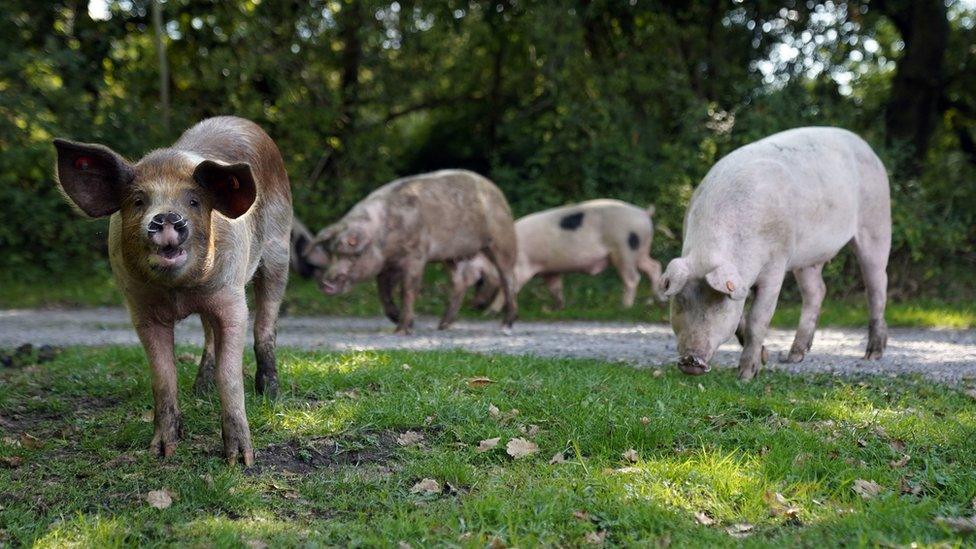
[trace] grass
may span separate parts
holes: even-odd
[[[520,320],[567,320],[668,322],[668,305],[651,302],[648,282],[642,280],[635,308],[625,309],[619,304],[621,284],[613,273],[607,272],[599,276],[568,275],[565,280],[567,307],[563,310],[552,310],[550,297],[540,280],[532,280],[519,295]],[[117,306],[123,302],[108,274],[39,281],[36,277],[16,278],[8,276],[0,282],[0,308]],[[337,297],[324,296],[311,281],[292,276],[283,306],[285,314],[302,315],[375,316],[382,315],[373,283],[363,283],[354,287],[350,293]],[[976,302],[966,300],[954,301],[915,299],[889,302],[886,314],[890,327],[927,327],[967,329],[976,327]],[[862,296],[843,298],[830,295],[824,302],[820,326],[862,327],[867,325],[866,301]],[[430,268],[424,290],[416,307],[420,314],[440,315],[446,306],[447,282],[440,266]],[[787,295],[780,299],[773,326],[792,328],[796,326],[800,312],[799,299]],[[482,318],[483,314],[465,307],[460,315],[464,318]]]
[[[965,394],[920,380],[801,378],[765,372],[757,382],[741,385],[730,370],[690,379],[670,369],[660,374],[594,361],[482,356],[457,352],[420,353],[394,352],[344,354],[280,352],[283,397],[273,404],[248,394],[247,408],[259,466],[249,471],[226,467],[221,458],[217,398],[195,398],[187,391],[196,369],[187,358],[179,366],[185,436],[175,458],[161,462],[144,451],[151,436],[149,372],[137,348],[68,349],[51,363],[0,372],[0,545],[65,546],[205,545],[217,547],[323,545],[484,547],[496,539],[509,546],[578,546],[602,532],[607,544],[630,546],[848,546],[969,545],[974,541],[938,526],[935,516],[970,516],[976,487],[976,408]],[[518,461],[508,457],[503,447],[515,436],[533,440],[541,451]],[[146,504],[146,493],[165,488],[176,497],[171,507],[160,511]],[[435,494],[413,494],[410,488],[423,478],[436,479],[446,490]],[[878,496],[863,500],[852,488],[860,478],[881,486]],[[410,429],[425,435],[420,446],[399,446],[394,438]],[[735,524],[751,524],[748,537],[734,538],[725,530]],[[502,439],[493,451],[477,453],[478,442],[495,437]],[[772,500],[778,492],[795,511],[787,514]],[[485,375],[495,382],[472,388],[466,380]],[[699,525],[694,514],[706,513],[716,524]],[[566,463],[548,464],[556,452],[565,452]],[[635,464],[621,458],[630,449],[637,450]],[[19,444],[23,431],[39,439]],[[890,464],[906,454],[912,457],[905,465]]]

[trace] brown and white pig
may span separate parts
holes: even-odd
[[[216,382],[221,404],[221,426],[225,457],[231,463],[252,464],[254,459],[244,400],[242,364],[248,318],[244,286],[253,279],[256,308],[254,326],[257,392],[273,397],[278,386],[275,358],[276,320],[287,281],[292,210],[290,186],[279,151],[269,136],[256,124],[237,117],[218,117],[205,120],[186,131],[172,147],[152,151],[134,164],[104,146],[56,139],[58,183],[70,201],[89,217],[111,216],[108,243],[111,267],[151,366],[154,403],[154,432],[150,451],[166,458],[174,453],[180,433],[180,414],[177,401],[177,376],[174,361],[174,324],[192,313],[200,314],[205,330],[205,346],[195,386],[201,391]]]
[[[676,335],[680,369],[689,374],[704,374],[717,347],[737,332],[744,347],[739,363],[739,378],[749,380],[760,370],[764,352],[763,344],[786,272],[794,272],[803,300],[799,326],[786,362],[800,362],[810,348],[825,291],[822,267],[849,242],[858,260],[867,292],[870,320],[866,359],[880,359],[886,346],[887,330],[884,316],[887,280],[886,270],[891,238],[890,191],[885,167],[867,143],[848,130],[826,127],[805,127],[778,133],[733,151],[714,165],[692,196],[685,218],[682,255],[669,263],[662,278],[663,293],[671,299],[671,322]],[[744,314],[745,300],[751,289],[755,293],[750,309]]]
[[[320,231],[305,249],[304,260],[314,268],[320,289],[330,295],[344,293],[352,284],[376,276],[381,303],[388,318],[397,324],[396,334],[410,334],[414,319],[414,302],[422,281],[425,265],[429,262],[444,262],[451,273],[453,282],[448,306],[439,324],[440,330],[449,327],[455,319],[467,288],[455,273],[459,263],[482,252],[498,274],[505,302],[504,327],[509,328],[515,320],[517,309],[513,288],[513,270],[516,258],[516,241],[512,214],[503,193],[489,180],[473,172],[462,170],[444,170],[398,179],[377,189],[356,205],[339,221]],[[401,285],[402,307],[396,306],[392,295],[396,284]]]
[[[534,213],[516,220],[515,227],[518,243],[518,258],[515,268],[515,294],[533,277],[542,276],[558,308],[564,307],[562,274],[581,273],[596,275],[612,264],[623,282],[622,305],[627,308],[633,305],[642,272],[647,276],[653,288],[657,288],[662,266],[649,256],[653,234],[653,206],[644,209],[622,201],[610,199],[598,199]],[[477,292],[476,305],[490,297],[498,286],[497,278],[486,266],[485,258],[478,256],[458,272],[467,273],[466,284],[483,283]],[[500,309],[501,302],[497,300],[491,305],[492,311]]]

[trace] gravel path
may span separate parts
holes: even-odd
[[[495,321],[461,321],[450,331],[438,332],[434,318],[420,318],[414,337],[392,336],[392,325],[383,318],[288,317],[280,319],[278,345],[315,350],[338,350],[399,349],[422,350],[458,348],[477,352],[556,357],[576,357],[625,362],[639,366],[657,366],[670,363],[675,358],[675,342],[669,326],[661,324],[574,322],[518,322],[510,335],[503,334]],[[774,360],[766,367],[793,373],[830,372],[840,375],[917,373],[939,382],[954,383],[976,378],[976,330],[890,329],[886,358],[878,362],[860,361],[866,342],[866,329],[828,329],[817,331],[813,349],[804,362],[796,365],[782,365]],[[67,311],[55,310],[0,310],[0,347],[16,346],[24,343],[60,345],[136,345],[138,341],[125,311],[121,307]],[[177,326],[178,343],[202,344],[202,333],[198,319],[193,317]],[[773,329],[766,341],[772,356],[789,349],[793,331]],[[717,366],[735,366],[740,348],[734,341],[722,346],[714,362]]]

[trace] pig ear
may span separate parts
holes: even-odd
[[[57,151],[57,174],[60,187],[71,202],[86,215],[97,218],[109,215],[119,210],[125,189],[134,178],[134,170],[126,160],[110,149],[102,145],[78,143],[62,139],[55,139],[54,144]]]
[[[690,275],[690,269],[687,264],[687,260],[683,258],[676,258],[669,263],[664,273],[660,278],[660,286],[659,293],[665,297],[671,297],[677,294],[683,289],[687,282]]]
[[[706,282],[715,290],[727,295],[736,300],[741,300],[747,297],[749,289],[742,280],[740,275],[735,266],[730,263],[723,263],[705,275]]]
[[[345,254],[359,254],[369,245],[370,239],[366,232],[361,229],[353,227],[346,230],[339,234],[336,241],[335,246],[336,251]]]
[[[256,200],[256,187],[250,167],[247,163],[227,164],[220,163],[210,160],[203,160],[194,170],[193,177],[196,182],[211,192],[214,198],[214,209],[229,218],[235,219],[247,213]]]

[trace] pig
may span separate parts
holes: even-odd
[[[881,359],[887,343],[885,315],[887,279],[886,270],[891,240],[890,190],[885,166],[867,143],[850,131],[829,127],[805,127],[779,133],[737,149],[717,162],[694,192],[685,216],[682,255],[669,263],[661,279],[663,292],[670,300],[670,320],[677,339],[679,369],[694,376],[708,371],[710,359],[719,345],[736,333],[743,347],[738,370],[739,379],[748,380],[755,377],[766,357],[763,343],[787,270],[793,272],[802,296],[801,318],[791,349],[781,360],[790,363],[801,362],[811,346],[826,287],[822,278],[822,267],[849,242],[860,266],[867,295],[870,321],[865,359]],[[751,290],[754,296],[750,309],[744,314],[745,299]]]
[[[292,270],[303,279],[311,279],[314,275],[314,270],[310,264],[303,259],[306,247],[314,238],[309,229],[295,216],[292,223],[290,238],[290,262]]]
[[[395,333],[403,335],[413,332],[414,302],[420,287],[425,266],[429,262],[443,262],[451,274],[452,283],[448,306],[439,324],[439,329],[447,329],[455,319],[467,288],[456,274],[459,263],[481,252],[494,268],[500,281],[505,309],[502,327],[510,329],[518,312],[513,288],[516,240],[512,214],[504,195],[491,181],[473,172],[462,170],[444,170],[395,180],[377,189],[357,204],[339,221],[321,230],[305,248],[304,259],[314,270],[320,289],[327,295],[345,293],[354,283],[376,276],[381,304],[387,317],[397,325]],[[397,284],[401,287],[401,308],[395,304],[392,293]]]
[[[596,199],[573,205],[546,210],[520,218],[515,224],[518,246],[518,258],[515,268],[515,294],[534,276],[542,276],[557,308],[565,307],[562,277],[565,273],[583,273],[595,275],[601,272],[610,264],[615,267],[623,283],[622,305],[629,308],[633,305],[642,272],[647,276],[653,288],[657,288],[662,266],[648,254],[652,243],[654,206],[644,209],[622,201],[610,199]],[[476,294],[475,304],[479,305],[490,299],[499,285],[485,258],[478,256],[458,270],[458,276],[465,276],[464,284],[482,283]],[[490,309],[497,311],[501,303],[497,299]]]
[[[183,133],[173,146],[152,151],[133,164],[106,146],[56,139],[58,184],[65,195],[83,214],[94,218],[110,216],[108,244],[111,267],[149,361],[154,402],[154,433],[150,447],[152,453],[167,458],[174,454],[181,431],[174,357],[174,323],[192,314],[200,314],[205,333],[205,345],[194,388],[202,392],[215,383],[220,396],[223,454],[230,464],[253,465],[254,458],[249,427],[245,413],[242,364],[248,318],[244,286],[253,279],[256,310],[254,322],[254,348],[257,363],[256,392],[274,398],[278,385],[275,354],[277,316],[287,281],[292,204],[290,186],[281,155],[271,138],[257,124],[237,117],[223,116],[204,120]]]

